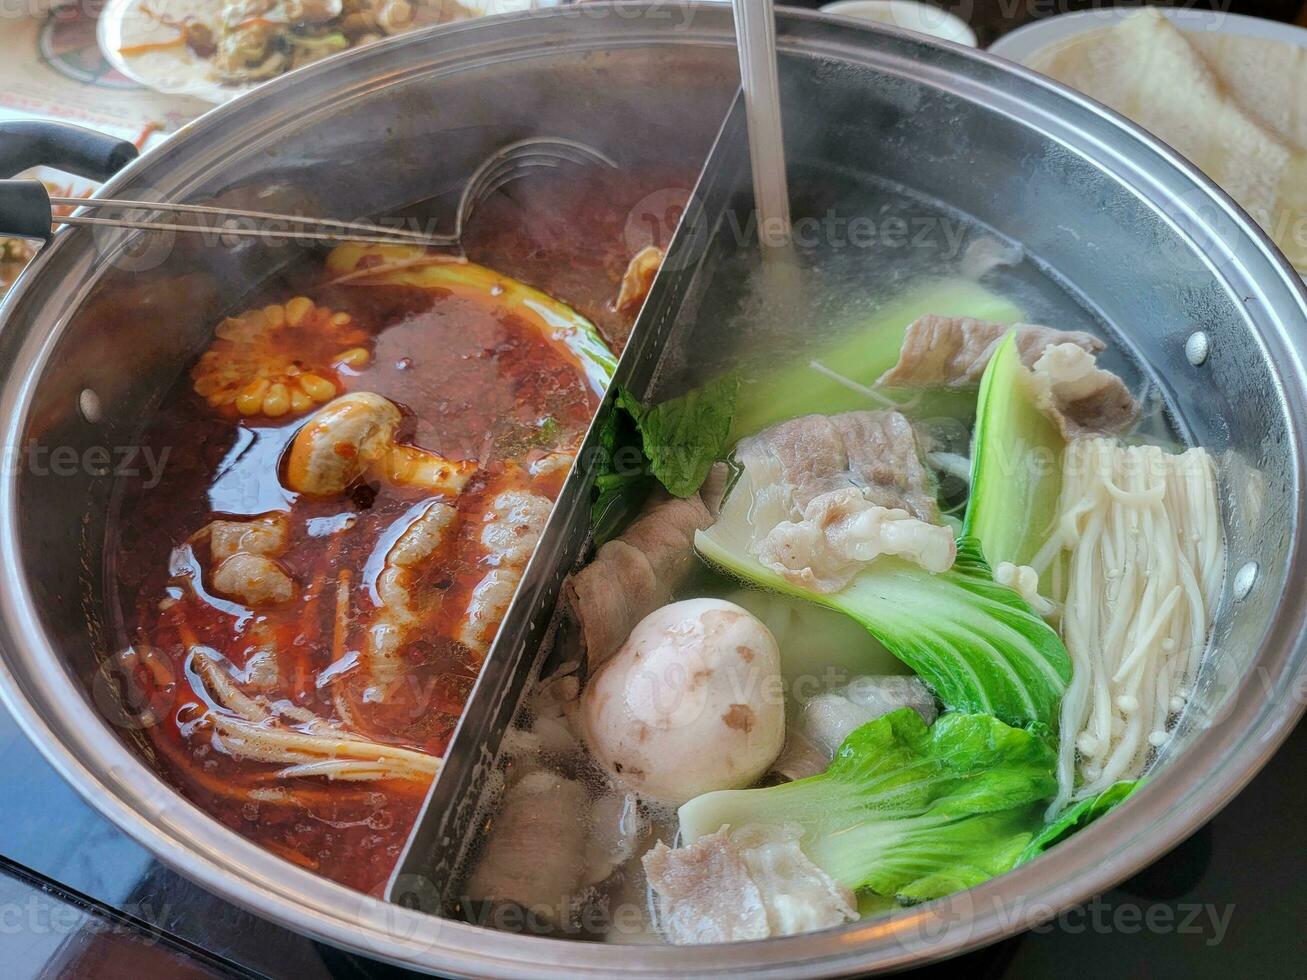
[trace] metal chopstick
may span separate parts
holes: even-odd
[[[188,233],[204,233],[250,238],[291,240],[344,241],[381,244],[426,244],[444,246],[455,244],[452,238],[432,236],[417,240],[384,234],[368,235],[354,233],[243,228],[238,227],[226,228],[222,227],[102,218],[82,215],[71,215],[53,218],[58,223],[73,225],[86,225],[105,226],[152,231],[172,231]]]
[[[456,236],[426,234],[405,229],[394,229],[368,222],[303,217],[284,214],[188,204],[112,199],[50,197],[51,204],[93,210],[106,207],[213,215],[226,219],[244,218],[288,224],[317,231],[247,228],[238,226],[186,225],[113,218],[101,218],[84,215],[55,216],[54,221],[62,223],[122,227],[135,229],[227,234],[239,237],[298,239],[336,241],[344,239],[372,243],[397,244],[419,244],[445,246],[456,244]]]

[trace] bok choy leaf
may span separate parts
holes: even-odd
[[[993,566],[1003,561],[1028,566],[1044,543],[1056,520],[1061,482],[1061,461],[1065,442],[1057,427],[1037,405],[1031,385],[1031,373],[1021,362],[1014,331],[999,345],[981,380],[972,455],[971,488],[962,534],[976,539],[986,560]]]
[[[1025,848],[1019,858],[1017,864],[1024,864],[1086,827],[1115,808],[1143,784],[1142,780],[1118,782],[1096,795],[1080,801],[1067,808],[1040,831]]]
[[[613,404],[603,419],[596,458],[595,495],[591,510],[591,528],[598,545],[617,536],[639,510],[657,480],[674,496],[687,497],[699,489],[715,462],[724,455],[738,384],[736,377],[726,374],[680,396],[652,405],[644,404],[623,388],[617,390]]]
[[[1055,731],[1059,701],[1071,677],[1070,659],[1058,635],[1013,591],[995,583],[974,538],[957,541],[957,558],[952,568],[937,575],[895,557],[881,556],[859,571],[847,587],[835,592],[817,592],[791,582],[756,559],[751,548],[756,534],[751,521],[752,502],[762,487],[754,487],[754,474],[747,466],[740,473],[713,526],[696,534],[695,547],[707,561],[751,584],[835,609],[859,623],[896,657],[919,675],[947,707],[958,711],[993,714],[1007,724],[1022,726],[1038,723]]]
[[[618,404],[613,404],[602,419],[597,451],[592,458],[596,472],[590,516],[591,530],[597,546],[618,536],[640,509],[654,485],[641,444],[639,433],[632,419]]]
[[[707,793],[688,802],[679,809],[681,833],[688,844],[727,825],[734,827],[797,824],[804,832],[799,844],[806,856],[842,885],[911,903],[932,899],[974,886],[1013,867],[1039,826],[1038,804],[1056,792],[1055,752],[1039,734],[1007,726],[989,715],[947,714],[929,728],[913,710],[905,707],[862,726],[848,736],[825,774],[768,788]]]

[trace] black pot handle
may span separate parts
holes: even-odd
[[[52,236],[53,212],[48,192],[42,181],[25,179],[0,180],[0,236],[49,242]]]
[[[10,176],[38,165],[47,166],[96,181],[105,181],[139,154],[132,143],[85,128],[64,123],[34,120],[0,122],[0,176]],[[52,235],[52,214],[49,194],[40,180],[0,180],[0,236],[49,241]]]
[[[71,124],[39,120],[0,121],[0,177],[10,177],[31,167],[44,165],[96,181],[106,180],[139,155],[136,147],[130,142]]]

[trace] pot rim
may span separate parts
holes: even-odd
[[[222,826],[170,788],[116,737],[96,739],[50,708],[87,704],[83,691],[42,629],[29,588],[15,570],[21,567],[16,473],[10,470],[0,485],[0,557],[8,587],[0,590],[0,697],[49,762],[96,808],[165,863],[223,897],[296,932],[403,966],[472,976],[657,975],[735,971],[757,976],[812,976],[896,969],[938,960],[1024,930],[1126,878],[1191,833],[1230,800],[1268,759],[1304,710],[1298,680],[1303,669],[1307,599],[1284,588],[1256,663],[1262,684],[1243,683],[1217,723],[1184,749],[1185,769],[1205,774],[1193,780],[1177,765],[1166,766],[1120,811],[1030,864],[962,894],[898,914],[820,933],[715,947],[646,946],[634,957],[630,948],[503,933],[421,914],[354,892],[286,862]],[[1158,191],[1168,182],[1201,193],[1239,235],[1240,258],[1268,269],[1258,297],[1277,291],[1280,299],[1265,309],[1275,328],[1260,338],[1288,385],[1281,385],[1294,438],[1307,422],[1303,361],[1307,345],[1273,315],[1291,304],[1298,320],[1307,319],[1307,295],[1300,280],[1257,226],[1220,190],[1165,145],[1083,96],[994,56],[887,28],[841,28],[817,14],[787,10],[779,16],[782,52],[839,57],[883,68],[925,53],[913,69],[935,85],[965,69],[989,72],[1024,91],[1005,99],[1037,114],[1036,97],[1093,118],[1136,152],[1116,160]],[[535,18],[558,28],[549,51],[676,43],[726,47],[733,43],[729,14],[711,3],[691,8],[710,28],[671,36],[664,29],[569,35],[566,13],[530,13],[457,24],[411,34],[292,73],[199,118],[100,189],[104,197],[151,169],[167,171],[171,157],[251,116],[263,124],[245,128],[251,142],[278,129],[276,104],[294,93],[306,102],[316,81],[344,81],[346,66],[425,46],[429,59],[376,84],[476,63],[489,52],[527,57],[542,49],[543,32],[526,29]],[[18,446],[37,379],[66,315],[43,336],[26,337],[12,376],[0,394],[6,447]],[[42,270],[82,238],[62,232],[29,269],[0,308],[0,322],[6,325],[41,280]],[[1307,501],[1299,497],[1292,508],[1287,581],[1298,579],[1307,564],[1301,533]],[[1288,448],[1297,486],[1307,483],[1296,437]],[[334,99],[372,89],[367,79],[334,92]],[[900,53],[867,49],[869,34]],[[30,664],[25,684],[10,667],[15,661]],[[596,19],[614,5],[587,5]],[[313,111],[328,100],[324,88]]]

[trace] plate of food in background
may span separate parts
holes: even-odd
[[[218,105],[269,79],[330,56],[410,30],[474,17],[525,10],[540,5],[530,0],[110,0],[99,20],[99,44],[108,60],[127,77],[162,93],[194,96]]]
[[[988,50],[1072,87],[1108,106],[1154,134],[1197,165],[1257,221],[1300,273],[1307,274],[1307,107],[1302,96],[1307,82],[1307,29],[1257,18],[1207,10],[1112,8],[1065,14],[1039,21],[1004,36]]]

